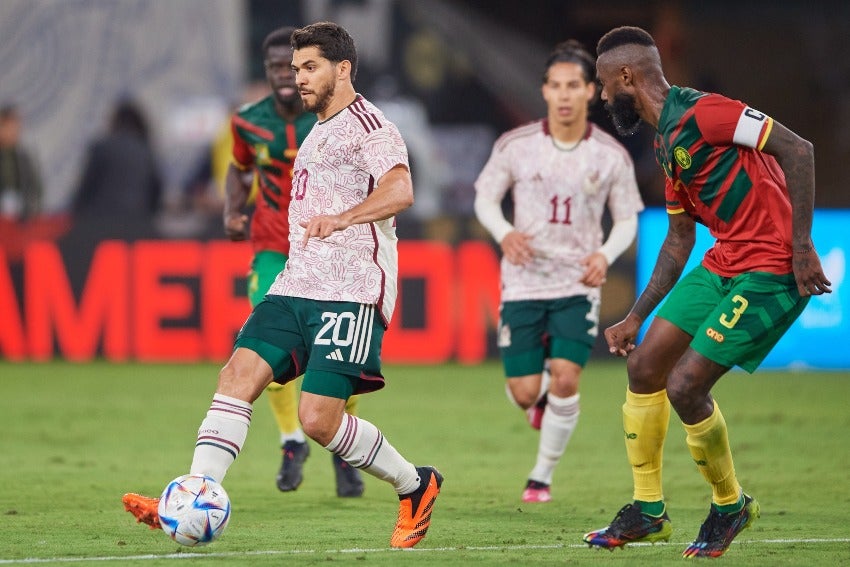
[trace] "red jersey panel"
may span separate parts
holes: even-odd
[[[774,157],[760,151],[770,134],[772,119],[740,102],[722,96],[673,86],[662,109],[655,143],[656,157],[667,177],[666,189],[667,209],[670,214],[687,214],[708,227],[716,242],[703,259],[703,265],[712,272],[729,277],[745,272],[764,271],[779,274],[791,274],[791,207],[784,175]]]
[[[230,119],[234,139],[233,156],[235,164],[242,169],[253,169],[258,178],[259,191],[251,221],[251,239],[254,251],[270,250],[289,255],[289,231],[288,210],[291,198],[293,165],[298,148],[317,120],[313,113],[304,113],[290,123],[278,114],[275,108],[273,97],[269,96],[257,102],[244,106]]]

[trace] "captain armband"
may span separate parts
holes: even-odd
[[[753,148],[759,150],[763,148],[768,138],[773,125],[773,119],[765,114],[747,106],[739,117],[733,137],[733,143],[737,145]]]

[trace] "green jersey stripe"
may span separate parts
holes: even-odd
[[[732,219],[741,204],[749,193],[753,185],[752,181],[743,167],[740,167],[730,187],[716,211],[717,217],[727,223]]]
[[[715,167],[711,169],[707,179],[704,184],[699,194],[699,196],[703,203],[710,207],[721,190],[723,186],[723,182],[734,166],[736,158],[736,153],[727,151],[720,154],[717,158]]]

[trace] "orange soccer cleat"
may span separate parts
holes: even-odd
[[[159,499],[147,497],[133,493],[126,493],[122,498],[125,509],[135,517],[137,522],[147,524],[152,529],[160,529],[161,525],[159,520],[158,509]]]
[[[442,476],[434,467],[416,467],[420,477],[420,487],[412,493],[399,496],[400,502],[397,524],[391,538],[391,546],[395,548],[411,548],[424,538],[430,525],[432,511],[443,480]]]

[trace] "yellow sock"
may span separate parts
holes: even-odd
[[[623,407],[623,420],[627,455],[632,468],[634,487],[634,499],[646,502],[657,502],[663,500],[662,480],[662,467],[663,447],[669,425],[670,405],[665,390],[649,394],[636,394],[627,390],[626,401]]]
[[[718,505],[731,505],[737,503],[741,494],[741,488],[736,477],[729,443],[726,423],[715,400],[713,413],[706,419],[694,425],[684,425],[687,435],[686,441],[692,456],[700,472],[711,485],[713,493],[713,502]]]
[[[349,414],[353,416],[357,416],[358,409],[359,403],[359,395],[353,395],[346,401],[345,411]]]
[[[290,435],[294,433],[301,427],[297,415],[297,380],[283,385],[272,383],[267,387],[266,391],[270,405],[281,435]],[[349,398],[346,404],[346,412],[352,415],[357,415],[359,403],[359,395],[354,395]]]
[[[289,435],[293,434],[300,429],[300,425],[297,413],[297,388],[296,381],[291,381],[282,386],[273,382],[266,390],[268,399],[274,416],[279,428],[281,435]]]

